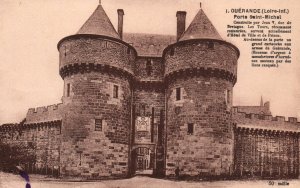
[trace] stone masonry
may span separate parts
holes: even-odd
[[[6,170],[20,164],[28,173],[46,174],[62,178],[71,177],[83,180],[90,179],[102,179],[131,177],[144,170],[152,170],[155,177],[174,177],[177,168],[180,176],[199,178],[230,178],[234,177],[291,178],[299,178],[299,146],[300,124],[296,118],[272,117],[269,102],[263,103],[262,98],[259,106],[233,106],[233,88],[237,80],[237,66],[240,53],[238,48],[221,37],[202,9],[200,9],[186,30],[185,25],[186,11],[177,11],[177,36],[168,35],[123,33],[123,9],[118,9],[118,27],[116,31],[100,3],[76,34],[65,37],[58,42],[59,62],[59,73],[64,82],[64,90],[61,103],[44,107],[30,108],[24,120],[18,124],[7,124],[0,126],[0,149],[5,155],[1,155],[0,161],[9,161],[10,165],[0,162],[0,170]],[[12,156],[13,152],[21,156]]]

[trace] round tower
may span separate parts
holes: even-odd
[[[58,44],[58,48],[60,56],[60,63],[59,68],[60,74],[64,81],[64,90],[63,101],[66,114],[63,115],[61,155],[60,156],[61,167],[60,171],[62,176],[79,176],[85,178],[120,177],[124,177],[128,175],[129,161],[128,155],[129,149],[129,134],[131,122],[131,98],[132,100],[131,82],[133,75],[134,61],[136,57],[136,52],[134,48],[122,41],[119,35],[114,28],[101,5],[99,5],[90,17],[75,35],[69,36],[62,39]]]
[[[223,40],[201,8],[185,32],[180,30],[186,27],[178,26],[179,37],[177,42],[167,47],[164,51],[163,57],[165,62],[165,71],[167,108],[166,143],[167,147],[166,154],[166,175],[174,175],[177,167],[180,169],[180,174],[185,175],[202,177],[228,175],[231,173],[233,160],[233,137],[231,109],[232,103],[232,91],[233,87],[236,82],[237,62],[239,55],[239,50],[233,45]],[[181,18],[186,16],[184,12],[177,12],[178,23],[185,23]]]

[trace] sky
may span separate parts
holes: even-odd
[[[238,47],[241,53],[238,64],[238,81],[234,87],[233,96],[234,105],[259,105],[261,95],[265,101],[271,101],[271,110],[274,116],[298,117],[300,119],[300,33],[300,26],[299,15],[300,3],[296,0],[287,0],[284,4],[279,0],[263,0],[259,1],[249,0],[201,0],[203,10],[212,22],[224,40],[232,43]],[[0,0],[0,84],[1,88],[0,97],[0,124],[18,122],[25,118],[28,108],[50,105],[60,103],[63,92],[63,81],[58,72],[58,52],[56,46],[59,40],[66,36],[75,34],[97,7],[100,0]],[[251,46],[238,38],[226,38],[226,25],[232,23],[233,14],[226,14],[224,10],[232,8],[288,8],[290,12],[287,19],[292,20],[292,63],[283,65],[276,69],[251,67],[250,57],[251,53]],[[200,0],[103,0],[101,3],[116,29],[117,27],[117,8],[124,8],[124,32],[137,33],[169,34],[176,35],[176,11],[180,10],[187,11],[187,27],[199,9]]]

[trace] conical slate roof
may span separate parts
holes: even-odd
[[[196,16],[195,16],[193,20],[185,32],[184,32],[179,40],[180,41],[188,40],[191,39],[214,39],[223,40],[219,34],[216,29],[206,15],[202,9],[200,9]]]
[[[78,34],[88,34],[101,35],[115,38],[120,39],[120,38],[118,34],[112,24],[110,20],[104,10],[102,6],[99,4],[95,11],[93,13],[89,18],[79,30],[77,33]]]

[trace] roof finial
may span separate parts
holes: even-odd
[[[99,0],[99,5],[101,5],[101,0]]]
[[[202,3],[200,1],[200,9],[202,9]]]

